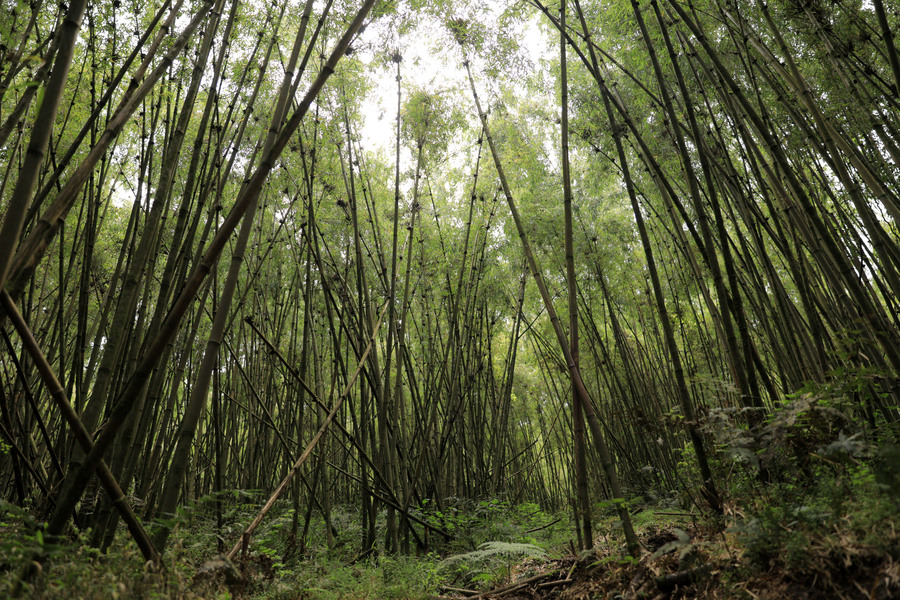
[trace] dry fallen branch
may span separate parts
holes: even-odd
[[[672,591],[678,586],[684,586],[695,582],[706,575],[711,571],[712,567],[708,565],[704,565],[699,567],[655,578],[656,585],[661,591],[666,592]]]
[[[560,571],[559,568],[551,571],[533,576],[523,580],[507,586],[484,592],[476,596],[472,596],[467,600],[480,600],[484,598],[501,596],[517,590],[526,586],[543,580],[558,575]]]
[[[462,588],[458,588],[447,586],[439,586],[441,591],[457,593],[463,594],[467,596],[476,596],[481,593],[476,590],[471,590]]]

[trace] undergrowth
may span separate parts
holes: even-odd
[[[688,573],[691,582],[668,592],[682,598],[900,598],[900,448],[848,428],[839,404],[807,394],[777,409],[771,418],[753,431],[739,423],[739,413],[709,413],[704,432],[719,443],[715,468],[725,498],[723,514],[714,517],[698,509],[691,491],[699,486],[687,450],[683,461],[681,499],[676,502],[670,490],[651,490],[646,499],[633,497],[627,503],[643,546],[638,556],[627,555],[614,500],[594,503],[595,550],[579,557],[581,578],[558,598],[588,598],[621,592],[644,571],[659,576]],[[553,514],[532,503],[512,504],[502,499],[473,500],[450,498],[425,502],[412,513],[416,518],[450,534],[448,540],[435,532],[421,533],[426,549],[411,542],[412,555],[359,552],[364,533],[357,507],[333,506],[328,522],[315,510],[304,540],[293,533],[294,508],[287,502],[278,503],[253,537],[248,554],[233,564],[215,553],[232,545],[260,508],[262,494],[234,491],[201,499],[178,511],[163,572],[149,568],[123,531],[107,554],[89,547],[90,531],[74,532],[56,546],[47,543],[29,509],[0,502],[0,597],[8,597],[20,571],[41,551],[49,558],[25,596],[37,598],[225,598],[334,600],[341,599],[422,599],[458,589],[485,590],[554,567],[553,560],[573,551],[573,523],[567,514]],[[385,540],[385,514],[378,515],[375,539]],[[222,502],[224,523],[220,531],[213,512],[216,501]]]
[[[234,598],[334,600],[347,598],[370,599],[428,598],[445,585],[467,585],[487,589],[509,577],[512,566],[525,558],[537,559],[564,552],[570,526],[566,516],[549,514],[532,502],[513,506],[502,500],[469,501],[452,497],[419,510],[415,515],[453,534],[448,540],[432,533],[429,547],[409,556],[359,552],[363,529],[355,507],[334,507],[329,514],[332,531],[330,542],[324,517],[313,515],[306,540],[300,540],[292,533],[293,509],[288,503],[278,503],[254,535],[248,555],[233,563],[216,554],[216,547],[230,547],[259,510],[259,495],[241,492],[204,498],[179,510],[179,514],[167,524],[173,527],[162,573],[145,565],[138,550],[122,530],[107,554],[89,546],[90,531],[74,533],[57,547],[47,546],[41,536],[41,526],[23,509],[7,503],[0,504],[0,597],[8,597],[23,567],[41,552],[48,556],[41,573],[26,591],[28,598],[71,598],[74,589],[81,598]],[[224,502],[224,527],[218,533],[213,508],[216,498]],[[383,512],[376,523],[377,539],[383,540],[385,520]]]

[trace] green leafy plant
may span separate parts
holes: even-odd
[[[547,553],[537,545],[526,543],[514,543],[494,541],[483,543],[474,551],[453,555],[446,558],[440,563],[441,568],[446,572],[455,574],[456,578],[479,584],[490,584],[496,581],[500,575],[509,573],[512,562],[528,558],[537,559],[547,558]]]

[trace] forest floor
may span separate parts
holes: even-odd
[[[506,600],[677,599],[714,600],[736,598],[775,600],[887,599],[900,597],[900,562],[880,545],[866,543],[858,537],[862,531],[834,529],[831,535],[821,535],[811,542],[804,557],[772,556],[766,569],[738,553],[742,549],[736,537],[715,527],[692,524],[683,529],[674,527],[646,527],[642,533],[641,542],[646,552],[636,561],[623,559],[619,553],[607,548],[579,557],[572,555],[537,566],[520,565],[518,580],[483,593],[434,596],[436,600],[466,598],[502,598]],[[888,523],[890,540],[884,540],[896,548],[899,541],[895,522]]]
[[[212,499],[200,500],[182,511],[161,573],[146,566],[123,530],[106,554],[88,545],[89,532],[75,533],[61,545],[47,548],[28,509],[0,503],[0,599],[9,596],[22,568],[40,551],[48,552],[39,576],[24,588],[23,598],[200,598],[264,600],[410,599],[423,600],[468,600],[713,599],[886,600],[900,595],[900,464],[885,473],[859,462],[818,471],[803,483],[795,477],[764,484],[749,476],[730,487],[722,516],[704,514],[680,497],[637,498],[628,504],[642,546],[636,556],[627,555],[613,502],[598,503],[594,517],[594,551],[577,553],[571,516],[546,511],[536,504],[447,499],[440,508],[419,515],[453,534],[450,540],[431,533],[429,551],[411,555],[358,553],[363,531],[355,510],[335,506],[331,512],[331,536],[321,516],[313,516],[303,545],[293,533],[294,515],[291,505],[277,505],[253,538],[247,558],[230,562],[215,549],[233,541],[259,508],[259,499],[240,491],[225,505],[223,530],[217,531]],[[383,540],[383,518],[378,525],[378,541]]]

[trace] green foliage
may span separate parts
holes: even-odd
[[[445,547],[441,546],[437,549],[446,552],[464,552],[488,542],[497,541],[531,543],[541,545],[546,551],[564,547],[568,533],[567,522],[542,510],[537,504],[529,502],[513,505],[504,500],[494,499],[475,501],[458,498],[452,498],[445,501],[444,509],[431,508],[433,501],[427,502],[422,515],[425,519],[455,536]]]
[[[862,547],[895,557],[900,556],[900,541],[895,532],[900,516],[900,512],[892,496],[878,485],[872,469],[865,465],[859,465],[835,475],[822,471],[815,486],[801,487],[791,483],[781,483],[773,487],[767,499],[750,507],[750,514],[731,528],[744,549],[745,556],[750,565],[759,568],[782,566],[791,569],[810,568],[811,557],[820,551],[822,546],[838,542],[845,545],[845,552],[853,552],[853,547]]]
[[[505,559],[514,556],[537,558],[543,558],[547,556],[546,552],[533,544],[500,542],[487,542],[480,545],[477,550],[470,552],[451,556],[444,559],[442,563],[445,567],[462,563],[482,563],[499,557]]]
[[[220,600],[231,599],[231,593],[217,582],[208,582],[196,579],[193,565],[202,562],[201,557],[208,554],[209,546],[192,553],[185,550],[181,544],[175,544],[166,557],[167,570],[158,573],[144,563],[133,541],[122,537],[105,554],[87,544],[88,531],[84,535],[50,544],[44,539],[41,526],[23,509],[0,501],[0,596],[8,597],[23,568],[37,556],[44,555],[50,557],[39,570],[37,578],[24,586],[28,597],[50,599],[82,598],[86,600],[99,600],[133,598],[176,598],[190,600],[205,598]],[[191,535],[203,534],[200,526]]]
[[[728,478],[731,494],[741,507],[734,511],[741,516],[728,528],[742,548],[746,567],[752,570],[788,569],[798,578],[815,579],[821,570],[845,570],[849,567],[900,555],[900,540],[896,533],[900,510],[895,494],[897,473],[900,466],[893,446],[878,448],[866,440],[860,432],[848,433],[845,429],[855,423],[847,415],[845,401],[832,395],[800,394],[777,409],[757,431],[749,432],[721,414],[716,415],[713,430],[734,463],[746,468],[732,470]]]
[[[368,599],[407,599],[423,598],[437,590],[438,580],[435,564],[430,557],[390,557],[384,556],[349,565],[337,560],[319,556],[307,564],[299,565],[295,572],[281,575],[263,590],[257,597],[269,600],[303,597],[312,600],[336,600],[345,598]]]
[[[468,584],[491,585],[498,583],[500,577],[507,576],[510,572],[513,564],[523,559],[547,559],[547,553],[536,545],[525,543],[514,543],[495,541],[482,543],[475,551],[449,556],[440,563],[441,569],[445,572],[454,574],[454,579],[460,579]]]
[[[11,585],[17,572],[35,557],[44,553],[56,554],[60,550],[57,545],[46,544],[43,534],[42,524],[38,523],[29,511],[0,499],[0,572],[5,572],[10,576],[3,579],[4,586]]]
[[[446,151],[448,144],[464,123],[461,108],[454,104],[453,96],[446,90],[431,92],[420,89],[414,89],[408,95],[401,114],[401,130],[404,136],[411,140],[417,147],[422,146],[431,160],[440,160]]]

